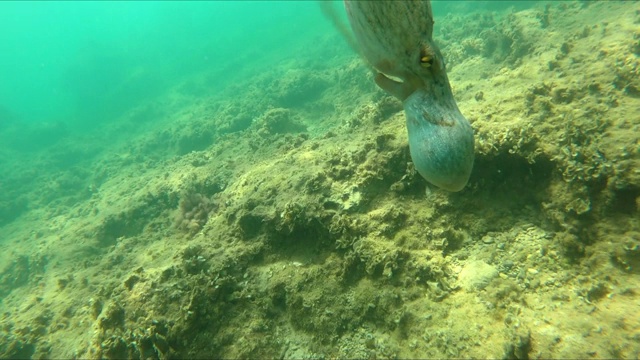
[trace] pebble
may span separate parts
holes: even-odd
[[[475,260],[466,264],[459,274],[458,278],[459,284],[462,288],[468,291],[481,290],[485,288],[490,283],[492,279],[499,276],[499,273],[497,269],[491,265],[479,260]]]

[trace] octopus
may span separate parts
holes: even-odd
[[[323,9],[333,20],[343,34],[374,72],[375,83],[382,89],[402,102],[406,121],[410,154],[416,170],[422,177],[435,186],[453,192],[462,190],[468,182],[474,164],[474,134],[470,123],[461,113],[454,98],[448,78],[443,57],[432,37],[434,23],[430,1],[352,1],[344,0],[351,32],[347,32],[346,26],[340,26],[338,18],[325,5]]]

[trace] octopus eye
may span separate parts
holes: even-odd
[[[432,64],[433,59],[431,57],[427,56],[422,56],[420,59],[420,63],[422,67],[426,68],[430,68]]]
[[[433,65],[434,59],[434,55],[431,49],[427,46],[426,46],[422,48],[420,55],[420,65],[424,68],[429,68]]]

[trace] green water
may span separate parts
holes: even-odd
[[[109,121],[138,103],[158,96],[186,76],[202,71],[227,70],[211,84],[212,90],[218,90],[250,68],[266,70],[272,55],[288,51],[287,47],[306,36],[325,28],[314,2],[6,2],[0,6],[0,105],[3,123],[8,118],[32,122],[61,121],[86,126],[99,121]]]

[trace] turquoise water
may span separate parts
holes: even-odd
[[[157,96],[184,77],[203,70],[227,69],[212,84],[212,89],[219,88],[250,68],[257,70],[267,68],[272,58],[294,43],[325,24],[314,2],[118,2],[1,2],[0,7],[0,108],[20,120],[34,122],[60,121],[77,123],[81,127],[99,121],[108,121],[140,102]]]

